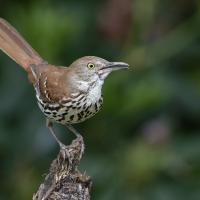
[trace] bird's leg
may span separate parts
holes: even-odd
[[[66,146],[58,139],[53,129],[53,124],[48,118],[46,122],[48,129],[49,127],[50,132],[56,141],[59,145],[62,152],[63,159],[65,160],[66,158],[67,157],[69,161],[69,163],[71,163],[70,156],[69,152],[66,150]]]
[[[72,126],[72,125],[68,124],[65,126],[73,133],[74,133],[77,138],[82,138],[81,134]]]
[[[57,137],[53,129],[53,124],[48,118],[46,122],[48,128],[49,128],[50,131],[52,135],[56,141],[59,145],[60,147],[65,146]]]

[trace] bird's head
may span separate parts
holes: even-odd
[[[86,81],[89,83],[92,83],[98,80],[100,80],[103,84],[103,82],[105,79],[111,72],[122,69],[128,69],[129,65],[127,63],[121,62],[110,62],[106,60],[99,57],[91,56],[87,56],[80,58],[73,62],[70,66],[70,67],[73,71],[75,70],[77,77],[78,75],[79,80]]]

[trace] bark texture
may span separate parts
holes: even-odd
[[[52,163],[50,167],[49,172],[45,178],[44,182],[40,186],[37,192],[33,195],[33,200],[90,200],[90,192],[91,182],[90,177],[86,175],[81,173],[78,169],[84,150],[84,144],[83,139],[84,138],[80,137],[72,141],[72,143],[68,146],[63,145],[60,149],[56,159]]]

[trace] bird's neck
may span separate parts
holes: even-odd
[[[71,79],[71,83],[73,84],[77,91],[84,93],[85,93],[87,100],[89,104],[93,104],[97,102],[101,98],[102,88],[104,81],[99,78],[99,76],[93,76],[93,78],[89,80],[91,81],[85,80],[81,80],[76,77],[77,76],[72,76]]]
[[[94,104],[101,98],[102,90],[103,82],[105,81],[99,80],[97,81],[91,85],[89,90],[88,91],[87,97],[88,101],[89,101],[93,104]]]

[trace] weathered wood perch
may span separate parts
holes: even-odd
[[[37,192],[33,197],[33,200],[90,200],[90,192],[91,182],[90,177],[84,174],[81,174],[78,168],[81,159],[84,151],[84,143],[82,137],[80,137],[74,140],[73,140],[71,144],[67,146],[63,145],[56,159],[52,163],[50,167],[49,172],[44,181],[40,186]]]

